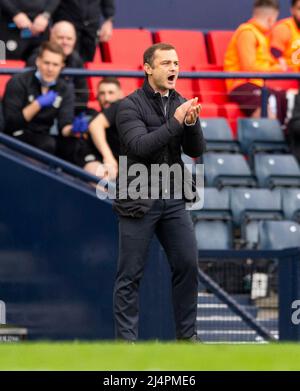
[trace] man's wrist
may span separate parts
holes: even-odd
[[[190,126],[194,126],[196,124],[197,120],[197,117],[196,119],[193,123],[189,123],[186,121],[186,117],[184,120],[184,125],[190,127]]]

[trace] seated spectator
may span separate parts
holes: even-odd
[[[271,54],[269,48],[268,34],[276,21],[279,13],[279,5],[278,0],[255,0],[254,5],[253,17],[247,22],[239,26],[239,27],[232,37],[225,55],[224,70],[228,72],[277,72],[285,70],[280,64],[278,64]],[[230,100],[237,103],[246,116],[257,117],[261,117],[261,89],[264,83],[261,79],[234,79],[226,81],[227,87],[229,94]],[[273,118],[278,117],[283,123],[286,113],[286,99],[284,91],[278,91],[269,90],[269,94],[268,117]]]
[[[19,140],[23,141],[50,153],[55,153],[57,149],[57,144],[60,137],[55,137],[50,134],[50,130],[57,121],[59,136],[67,136],[72,126],[74,103],[74,94],[70,85],[59,77],[60,73],[64,66],[64,62],[65,56],[61,47],[53,43],[45,42],[41,45],[36,62],[37,69],[32,71],[28,71],[13,76],[8,82],[4,96],[3,104],[6,132]]]
[[[300,164],[300,94],[298,94],[295,99],[295,103],[291,120],[289,121],[287,129],[288,129],[288,137],[290,145],[292,152],[298,160]]]
[[[272,30],[271,35],[271,51],[273,55],[282,65],[286,70],[294,71],[298,72],[300,69],[300,6],[300,0],[292,0],[291,13],[292,16],[288,18],[282,20],[277,23]]]
[[[82,139],[81,144],[74,162],[92,174],[113,180],[116,178],[118,170],[118,161],[120,154],[120,143],[116,125],[116,116],[120,100],[124,97],[119,80],[113,77],[107,77],[100,81],[98,88],[98,92],[97,97],[102,111],[94,117],[87,126],[88,121],[86,118],[86,126],[82,128],[88,129],[90,137],[86,139]]]
[[[65,66],[69,68],[77,68],[82,69],[84,68],[84,64],[81,58],[78,53],[75,49],[76,41],[76,31],[72,23],[65,21],[61,21],[53,25],[50,32],[50,41],[57,44],[61,46],[66,57]],[[86,78],[81,76],[78,77],[64,76],[64,79],[74,84],[75,98],[75,113],[78,114],[83,111],[85,111],[89,96],[88,88]],[[36,49],[28,59],[26,64],[29,66],[34,66],[36,60],[38,49]]]
[[[113,28],[113,20],[115,9],[114,0],[93,0],[89,1],[83,0],[62,0],[54,15],[54,21],[67,20],[74,24],[77,32],[78,42],[77,44],[79,52],[84,61],[93,61],[96,47],[96,38],[98,33],[100,42],[105,42],[109,40],[112,34]],[[102,16],[105,19],[99,30],[99,25]]]
[[[51,17],[56,8],[60,2],[60,0],[37,0],[33,1],[21,0],[0,0],[0,9],[1,15],[0,22],[1,40],[5,42],[7,51],[6,56],[7,59],[19,59],[26,60],[32,51],[48,38],[48,28]]]

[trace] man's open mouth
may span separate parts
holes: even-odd
[[[171,75],[168,77],[168,81],[173,82],[175,80],[176,76],[175,75]]]

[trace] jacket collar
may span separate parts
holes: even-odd
[[[147,96],[150,98],[156,99],[161,96],[159,92],[155,92],[151,86],[150,85],[147,79],[146,78],[143,84],[142,88]],[[174,98],[176,94],[176,91],[172,89],[173,90],[169,90],[169,98]]]

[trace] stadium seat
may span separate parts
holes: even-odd
[[[276,90],[286,90],[292,89],[299,90],[299,84],[298,80],[267,80],[266,82],[266,86],[271,89]]]
[[[204,135],[206,142],[206,151],[209,152],[211,151],[216,152],[240,152],[239,146],[237,142],[233,140],[232,132],[226,119],[224,118],[211,118],[207,119],[201,119],[201,124]]]
[[[257,119],[245,118],[238,120],[238,138],[242,151],[252,157],[255,153],[264,152],[288,152],[289,149],[279,122],[275,120],[264,118]]]
[[[277,154],[258,154],[254,156],[254,165],[255,173],[260,187],[274,188],[275,187],[300,187],[300,169],[296,159],[293,155],[285,154],[287,155]]]
[[[281,189],[282,201],[282,207],[285,219],[290,220],[296,221],[296,222],[300,223],[300,188],[298,189]]]
[[[180,67],[182,71],[194,70],[198,66],[203,65],[207,66],[209,65],[204,35],[201,31],[176,30],[159,30],[154,33],[154,43],[162,42],[166,42],[171,44],[175,46],[179,57],[180,63]]]
[[[143,60],[143,54],[146,48],[150,47],[153,43],[152,40],[152,36],[150,31],[143,29],[114,29],[112,37],[108,42],[102,44],[103,46],[104,61],[112,63],[119,66],[121,65],[130,66],[134,69],[138,69],[142,66]]]
[[[199,221],[195,223],[194,227],[196,238],[198,250],[227,250],[232,249],[233,245],[232,244],[233,242],[231,225],[227,222],[223,221],[204,221],[199,220]]]
[[[191,211],[191,215],[194,225],[197,243],[199,250],[204,249],[231,249],[233,244],[232,225],[229,201],[229,191],[225,189],[220,191],[214,188],[205,188],[204,193],[204,200],[201,210],[194,206]]]
[[[25,66],[25,62],[20,60],[6,60],[4,63],[0,62],[0,68],[24,68]],[[6,87],[7,82],[8,82],[11,77],[11,75],[0,75],[0,97],[3,97]]]
[[[141,86],[143,79],[134,78],[118,77],[120,81],[122,89],[124,92],[125,96],[131,93]],[[85,63],[85,68],[89,70],[108,70],[112,71],[121,70],[132,70],[132,68],[128,66],[127,67],[123,65],[120,70],[120,66],[114,64],[104,63],[100,64],[96,64],[91,62]],[[97,88],[99,81],[104,77],[88,77],[88,85],[90,92],[90,101],[94,101],[97,100]]]
[[[225,81],[221,79],[200,79],[194,81],[194,85],[195,95],[200,97],[201,102],[208,103],[225,104],[228,100],[227,93],[225,85]]]
[[[244,113],[240,110],[239,106],[235,103],[229,102],[231,103],[226,103],[220,106],[220,115],[223,117],[227,118],[230,125],[233,131],[234,137],[236,137],[237,133],[237,119],[239,118],[243,118],[245,117]]]
[[[227,49],[229,43],[234,33],[234,31],[210,31],[207,35],[208,49],[211,63],[221,66],[223,66],[225,53]]]
[[[296,248],[300,247],[300,225],[295,222],[289,221],[264,221],[259,223],[259,243],[258,248],[262,250],[280,250],[288,248]]]
[[[279,191],[273,191],[266,189],[243,189],[232,189],[230,199],[230,203],[234,225],[241,228],[241,238],[244,244],[248,248],[253,248],[257,246],[258,240],[258,222],[261,220],[282,220],[281,195]]]
[[[219,115],[219,109],[217,104],[211,103],[202,103],[201,101],[201,110],[200,117],[203,118],[218,117]]]
[[[94,57],[92,62],[95,64],[100,64],[104,61],[102,61],[102,57],[100,47],[101,46],[97,45],[96,48]]]
[[[213,187],[222,188],[226,186],[234,187],[236,186],[251,187],[255,186],[256,182],[252,175],[249,167],[243,155],[239,154],[221,153],[215,153],[209,152],[204,154],[203,158],[205,169],[205,178],[206,186]]]

